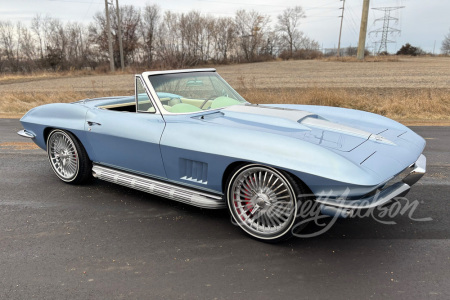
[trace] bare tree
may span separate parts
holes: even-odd
[[[253,10],[249,12],[245,10],[240,10],[236,12],[235,21],[237,30],[240,40],[240,47],[243,53],[245,59],[250,62],[255,60],[258,53],[265,41],[265,37],[268,25],[270,21],[269,17],[261,14]]]
[[[64,54],[67,62],[70,67],[78,69],[82,68],[87,65],[87,45],[88,47],[87,38],[88,40],[87,33],[85,27],[81,24],[76,22],[70,23],[67,23],[65,28],[66,34],[67,39],[70,41],[66,47],[66,53]]]
[[[195,11],[192,11],[186,14],[182,13],[178,20],[178,26],[177,26],[180,37],[180,41],[181,51],[179,54],[182,58],[183,64],[188,65],[194,65],[198,63],[201,59],[203,48],[203,18],[199,12]]]
[[[289,51],[291,56],[292,56],[294,50],[297,50],[303,38],[303,33],[299,29],[300,22],[302,18],[307,18],[303,10],[299,5],[295,7],[285,9],[282,14],[278,15],[278,21],[276,29],[280,33],[281,43],[285,45]]]
[[[277,56],[278,55],[280,51],[280,47],[279,46],[281,42],[280,34],[276,31],[272,31],[267,34],[268,38],[267,39],[266,51],[269,55],[273,56]]]
[[[313,50],[318,51],[320,48],[320,43],[306,36],[303,36],[298,45],[298,49]]]
[[[125,65],[135,62],[135,54],[139,46],[139,25],[141,21],[140,11],[132,5],[122,5],[120,11],[120,16],[122,28],[123,49],[124,57],[124,61]],[[118,26],[119,26],[116,14],[113,14],[113,22],[112,22],[114,45],[114,58],[116,66],[120,66],[120,58],[118,34]]]
[[[450,30],[449,33],[445,36],[443,41],[442,43],[441,50],[443,54],[445,54],[449,55],[450,53]]]
[[[357,54],[357,47],[354,47],[350,46],[346,48],[345,51],[345,55],[348,56],[356,56]]]
[[[197,11],[174,13],[170,11],[162,12],[158,6],[146,4],[141,10],[132,5],[123,5],[120,10],[125,64],[141,64],[151,67],[164,67],[177,68],[196,65],[212,61],[217,63],[238,62],[246,61],[250,62],[271,59],[276,56],[286,59],[292,58],[294,53],[295,58],[310,57],[319,47],[317,42],[307,37],[299,30],[300,20],[305,17],[301,7],[288,8],[278,16],[277,25],[274,29],[269,25],[270,21],[269,17],[256,11],[238,10],[233,18],[216,17],[205,15]],[[98,12],[88,26],[75,22],[63,22],[50,16],[35,15],[30,25],[0,21],[0,72],[31,72],[37,68],[58,70],[71,68],[80,69],[87,67],[95,68],[107,62],[108,45],[106,36],[106,22],[104,13]],[[120,63],[117,14],[111,14],[114,58],[117,67]]]
[[[125,65],[126,65],[134,61],[134,55],[139,45],[138,43],[139,39],[139,33],[138,29],[140,22],[140,12],[131,5],[122,5],[120,11],[122,26],[123,49]],[[106,55],[108,50],[108,46],[106,30],[106,23],[105,14],[99,12],[94,15],[94,20],[89,27],[89,38],[90,42],[96,44],[98,48],[102,53],[101,56],[101,60],[106,60]],[[116,14],[112,14],[111,31],[113,40],[114,60],[116,67],[120,66],[120,58],[118,36],[118,23]]]
[[[14,72],[18,71],[18,58],[16,58],[16,52],[18,48],[18,45],[15,33],[14,34],[15,26],[9,21],[0,21],[0,42],[2,46],[4,55],[6,58],[7,66],[10,71]]]
[[[34,59],[36,59],[36,48],[35,41],[32,35],[30,30],[26,27],[21,27],[20,29],[21,31],[20,36],[21,38],[19,42],[20,44],[20,52],[23,58],[23,59],[27,60],[28,64],[31,64]],[[26,67],[31,68],[31,66],[29,65]]]
[[[214,17],[210,16],[205,16],[207,17],[204,17],[205,26],[203,28],[203,43],[204,47],[202,47],[202,61],[205,62],[209,60],[213,57],[214,57],[214,48],[215,50],[214,43],[215,43],[214,39],[216,28],[216,20]]]
[[[158,30],[157,43],[157,54],[159,59],[164,67],[171,67],[176,68],[182,66],[184,62],[182,62],[178,56],[180,52],[180,42],[178,30],[178,15],[167,10],[164,14],[163,18]]]
[[[153,58],[155,53],[156,43],[156,37],[160,19],[161,15],[159,6],[155,5],[146,5],[143,10],[142,17],[142,21],[140,24],[140,32],[142,36],[143,42],[144,62],[146,62],[146,65],[151,66],[153,62]]]
[[[215,49],[215,56],[217,61],[227,62],[229,59],[229,54],[234,48],[236,44],[237,34],[237,30],[236,25],[231,18],[226,18],[222,17],[217,19],[215,23],[214,35]]]
[[[40,57],[42,60],[44,56],[43,41],[43,32],[42,34],[43,26],[43,20],[40,14],[36,14],[33,18],[31,22],[31,29],[33,33],[37,36],[38,42],[39,45],[38,45],[40,56]]]

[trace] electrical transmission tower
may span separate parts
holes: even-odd
[[[383,51],[387,52],[387,43],[394,43],[394,41],[388,39],[388,35],[391,35],[395,33],[399,33],[402,32],[398,29],[390,27],[391,21],[395,21],[396,25],[399,19],[391,16],[391,12],[406,7],[404,6],[398,6],[396,7],[388,7],[372,8],[375,10],[384,11],[384,17],[376,19],[374,22],[383,21],[383,27],[370,32],[370,34],[374,34],[378,35],[380,32],[382,35],[378,52],[379,54]]]

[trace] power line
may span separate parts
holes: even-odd
[[[67,0],[49,0],[47,1],[56,2],[61,2],[72,3],[87,4],[91,4],[89,5],[93,4],[94,2],[84,1]],[[96,4],[103,4],[100,2],[96,2],[94,3]]]
[[[241,5],[254,6],[258,6],[263,7],[261,6],[274,7],[292,7],[296,5],[290,5],[270,4],[263,4],[265,3],[260,4],[250,3],[234,2],[215,0],[196,0],[200,2],[217,3],[231,5]],[[335,3],[335,1],[334,0],[325,3],[321,5],[310,7],[306,7],[302,6],[303,9],[306,10],[320,9],[324,7],[329,6]],[[61,1],[63,0],[58,0]]]
[[[358,39],[358,32],[357,30],[358,26],[356,21],[355,21],[357,18],[355,13],[354,12],[352,7],[348,6],[347,5],[347,9],[349,13],[351,24],[348,24],[348,21],[347,24],[350,28],[352,32],[353,33],[356,40]]]
[[[91,1],[87,10],[82,19],[82,20],[86,20],[85,19],[92,6],[94,0],[91,0]]]

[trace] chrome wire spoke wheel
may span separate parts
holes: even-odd
[[[248,233],[257,238],[269,240],[276,239],[282,236],[288,232],[292,226],[295,220],[295,213],[297,209],[297,203],[294,191],[288,179],[283,174],[276,170],[268,167],[260,166],[247,166],[238,171],[234,176],[231,181],[228,188],[228,199],[230,211],[238,225]]]
[[[77,150],[75,145],[72,139],[65,132],[61,131],[53,131],[50,136],[47,143],[47,148],[49,159],[51,163],[53,169],[59,178],[65,181],[71,181],[77,176],[79,168],[79,158]]]

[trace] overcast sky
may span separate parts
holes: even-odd
[[[299,5],[304,8],[307,18],[303,20],[300,29],[310,37],[316,40],[325,48],[331,48],[337,46],[340,21],[339,17],[342,1],[336,0],[194,0],[119,0],[119,5],[125,5],[132,4],[137,7],[143,7],[147,3],[159,5],[162,10],[169,10],[180,13],[195,10],[214,16],[228,16],[233,17],[236,10],[242,9],[258,11],[271,17],[272,22],[276,22],[276,16],[288,7]],[[401,34],[389,37],[396,42],[390,44],[388,50],[394,52],[407,42],[432,53],[435,45],[435,52],[439,53],[443,38],[450,31],[450,0],[370,0],[371,8],[403,6],[406,7],[392,13],[393,17],[399,18],[398,23],[391,26],[401,30]],[[0,20],[20,21],[28,24],[35,14],[49,15],[62,21],[74,21],[89,23],[96,12],[104,9],[104,0],[0,0]],[[359,33],[359,27],[363,0],[346,0],[342,41],[344,47],[357,44]],[[368,32],[383,27],[382,21],[374,23],[375,19],[383,17],[384,13],[371,9],[369,13],[369,21]],[[374,43],[380,40],[381,35],[369,34],[367,41],[367,46],[372,47]]]

